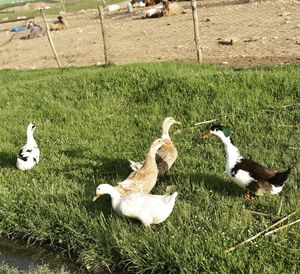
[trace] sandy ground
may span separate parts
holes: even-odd
[[[250,1],[244,0],[207,0],[198,2],[198,10],[201,44],[204,62],[245,67],[255,64],[287,63],[300,61],[300,0],[294,0]],[[130,14],[125,9],[118,12],[107,14],[105,20],[105,25],[110,62],[117,64],[140,62],[153,62],[170,60],[182,62],[196,60],[196,55],[193,31],[192,11],[189,2],[178,2],[185,7],[186,13],[174,16],[151,19],[140,19],[147,8],[135,8],[134,13]],[[86,66],[104,63],[103,50],[103,42],[101,37],[99,16],[97,10],[88,10],[75,13],[69,13],[65,15],[71,29],[51,33],[58,55],[63,66]],[[27,35],[28,31],[18,32],[11,41],[4,45],[13,35],[8,29],[21,23],[0,24],[0,49],[0,68],[40,68],[57,66],[54,56],[46,36],[40,38],[22,41],[19,37]],[[217,42],[221,39],[233,40],[233,45],[222,45]],[[41,18],[36,18],[35,22],[43,25]],[[55,19],[55,17],[47,17],[48,22]]]

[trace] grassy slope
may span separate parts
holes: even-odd
[[[35,71],[1,71],[0,76],[0,144],[0,234],[24,237],[60,247],[89,269],[124,269],[141,272],[145,271],[198,273],[202,271],[229,273],[245,272],[266,273],[298,272],[300,265],[298,258],[300,242],[299,224],[270,237],[262,237],[230,254],[225,254],[223,250],[263,229],[274,222],[274,218],[255,217],[241,209],[245,208],[276,215],[282,201],[282,216],[299,208],[299,168],[300,65],[240,71],[188,64],[146,64],[114,67]],[[171,171],[169,179],[158,183],[153,192],[163,193],[167,185],[176,185],[180,195],[171,216],[165,223],[153,227],[152,232],[137,222],[121,218],[112,212],[109,197],[103,197],[93,204],[91,200],[97,184],[108,183],[115,184],[129,175],[127,159],[143,159],[152,140],[160,135],[160,123],[168,114],[183,122],[183,128],[180,133],[174,127],[171,134],[179,152],[179,157]],[[218,118],[231,130],[231,136],[242,152],[267,166],[281,170],[289,165],[293,167],[293,172],[281,195],[269,196],[250,202],[243,201],[242,191],[229,180],[224,173],[224,147],[217,138],[204,142],[199,136],[208,126],[191,129],[193,123]],[[38,125],[35,135],[41,150],[41,161],[38,167],[28,172],[20,172],[14,168],[16,152],[24,143],[26,125],[32,120]],[[283,127],[290,124],[297,127]]]

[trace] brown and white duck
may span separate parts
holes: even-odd
[[[140,168],[130,174],[127,179],[121,182],[115,187],[121,195],[126,195],[133,192],[149,193],[155,185],[157,180],[158,172],[157,163],[156,165],[155,156],[159,148],[164,145],[164,141],[160,138],[158,138],[151,144],[149,152],[144,162]]]
[[[224,126],[220,125],[213,125],[208,133],[203,136],[203,138],[207,138],[211,135],[214,135],[220,138],[224,144],[226,155],[226,169],[228,176],[230,176],[235,183],[246,190],[244,197],[247,199],[251,199],[257,196],[262,196],[266,194],[270,194],[274,195],[280,193],[282,190],[284,183],[287,179],[291,171],[291,167],[282,172],[273,171],[249,159],[244,158],[240,153],[237,147],[233,143],[232,139],[230,138],[228,130]]]
[[[174,119],[175,118],[170,117],[166,117],[163,122],[162,127],[162,134],[161,139],[162,139],[164,143],[157,152],[155,157],[157,165],[159,172],[158,176],[160,177],[165,175],[177,159],[178,153],[176,148],[170,137],[169,133],[170,127],[174,124],[182,124]],[[143,164],[143,162],[136,162],[129,160],[131,168],[136,171],[136,170],[140,169]]]

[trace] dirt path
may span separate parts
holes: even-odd
[[[255,64],[286,63],[300,61],[300,1],[296,0],[250,1],[243,0],[207,0],[198,2],[198,13],[200,22],[200,31],[204,62],[238,66],[249,66]],[[139,19],[144,12],[146,8],[136,8],[133,14],[128,14],[125,10],[107,15],[105,24],[107,32],[110,61],[117,64],[140,62],[153,62],[171,60],[183,62],[195,60],[196,55],[193,37],[193,29],[190,2],[178,2],[186,8],[186,13],[174,16],[151,19]],[[96,10],[90,10],[65,15],[71,27],[67,30],[53,33],[53,39],[63,66],[82,66],[100,64],[104,62],[102,41],[100,36],[98,15]],[[28,33],[20,31],[8,45],[0,47],[0,68],[32,68],[55,67],[56,63],[46,37],[30,40],[20,40],[19,37]],[[12,24],[0,24],[0,45],[9,39],[13,33],[3,30],[11,28]],[[232,45],[222,45],[218,43],[219,39],[232,40]],[[49,16],[48,21],[55,19]],[[42,24],[41,19],[35,21]]]

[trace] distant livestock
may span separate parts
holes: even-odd
[[[62,16],[58,16],[58,21],[57,21],[53,24],[50,26],[50,31],[56,31],[68,29],[69,27],[68,23],[64,20]]]
[[[145,16],[144,14],[143,18],[153,18],[165,16],[179,15],[180,14],[185,13],[185,11],[183,7],[180,4],[176,3],[171,3],[167,0],[163,0],[161,5],[154,7],[146,11]]]

